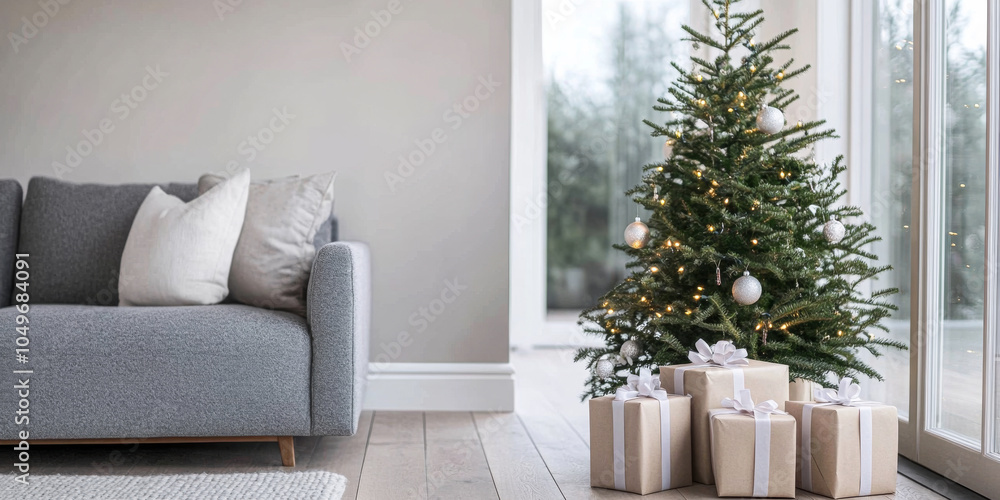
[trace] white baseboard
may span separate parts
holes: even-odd
[[[514,370],[509,363],[370,363],[365,408],[371,410],[422,411],[514,411]]]

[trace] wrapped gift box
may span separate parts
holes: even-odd
[[[797,377],[793,382],[790,383],[788,401],[810,401],[812,400],[815,389],[821,389],[822,386],[809,380],[805,380]]]
[[[590,399],[589,404],[590,414],[591,486],[644,494],[691,485],[690,397],[668,395],[658,387],[658,381],[645,370],[645,375],[652,378],[656,386],[656,397],[644,396],[634,397],[635,391],[619,390],[619,394]]]
[[[790,401],[786,404],[788,411],[797,421],[797,431],[800,442],[798,487],[811,492],[834,498],[891,494],[895,492],[897,467],[898,423],[896,407],[876,403],[860,401],[857,396],[861,389],[846,378],[837,392],[828,389],[817,391],[819,401],[803,402]]]
[[[692,432],[693,480],[705,484],[714,484],[709,433],[709,411],[720,407],[723,398],[736,398],[739,390],[747,389],[760,400],[774,400],[781,410],[789,394],[789,371],[786,365],[777,364],[745,359],[746,353],[744,349],[735,349],[731,343],[723,341],[710,347],[703,341],[698,341],[698,352],[691,352],[692,364],[664,366],[660,368],[660,380],[662,387],[672,394],[687,394],[692,396],[691,428]]]
[[[750,399],[749,391],[744,390],[742,398],[746,402],[742,411],[719,409],[711,410],[710,415],[712,458],[717,494],[721,497],[762,497],[795,498],[796,446],[796,421],[792,416],[776,410],[778,404],[771,400],[755,407]]]

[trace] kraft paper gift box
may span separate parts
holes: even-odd
[[[841,380],[838,390],[818,389],[813,397],[818,401],[786,402],[788,412],[796,419],[800,446],[798,488],[833,498],[893,494],[896,487],[898,432],[897,409],[892,406],[858,400],[861,388],[846,378]]]
[[[748,389],[758,399],[775,401],[782,411],[789,394],[789,368],[785,365],[746,359],[746,349],[736,349],[731,342],[721,341],[710,347],[702,339],[696,344],[698,351],[689,353],[692,364],[661,366],[660,371],[661,386],[672,394],[686,394],[692,396],[692,410],[691,423],[692,431],[693,481],[705,484],[714,484],[711,458],[710,435],[708,414],[711,409],[720,408],[723,398],[736,398],[740,389]]]
[[[591,399],[589,403],[591,444],[591,486],[644,494],[691,485],[690,397],[669,395],[659,387],[659,381],[646,369],[642,369],[639,376],[629,375],[629,386],[621,387],[616,394]]]
[[[796,422],[793,417],[777,409],[778,404],[770,399],[758,405],[753,404],[748,390],[743,390],[737,400],[727,398],[725,405],[734,409],[713,409],[710,414],[712,457],[717,495],[721,497],[768,497],[795,498],[796,443]]]

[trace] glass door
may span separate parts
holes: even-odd
[[[997,3],[987,0],[919,0],[914,3],[915,118],[912,209],[914,217],[911,309],[915,323],[911,325],[912,359],[920,362],[911,364],[911,410],[918,415],[915,435],[902,437],[914,440],[917,461],[950,479],[988,496],[997,494],[1000,471],[1000,457],[997,453],[996,419],[1000,413],[996,409],[997,277],[998,190],[997,136]]]

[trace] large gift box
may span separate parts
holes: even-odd
[[[797,420],[800,446],[798,487],[824,496],[838,498],[889,494],[894,493],[896,485],[898,421],[896,407],[859,400],[860,386],[845,377],[840,382],[838,390],[818,389],[814,393],[815,402],[788,401],[786,405],[788,412]]]
[[[698,351],[689,353],[690,364],[661,366],[660,371],[660,383],[670,394],[684,394],[692,396],[692,411],[691,420],[693,463],[693,480],[705,484],[714,484],[709,433],[709,410],[722,407],[720,403],[724,398],[738,398],[740,389],[748,389],[761,400],[772,400],[778,403],[778,409],[783,409],[784,402],[788,400],[789,390],[789,375],[788,366],[746,359],[746,349],[736,349],[731,342],[721,341],[710,347],[705,341],[699,340],[696,346]]]
[[[796,420],[778,409],[778,404],[771,399],[755,406],[748,390],[743,390],[737,399],[726,398],[721,405],[727,408],[710,410],[712,459],[718,497],[764,497],[795,498],[796,443]]]
[[[591,486],[644,494],[691,485],[690,397],[669,395],[659,387],[659,381],[643,368],[638,375],[629,375],[629,385],[619,389],[616,394],[590,399],[591,467]]]

